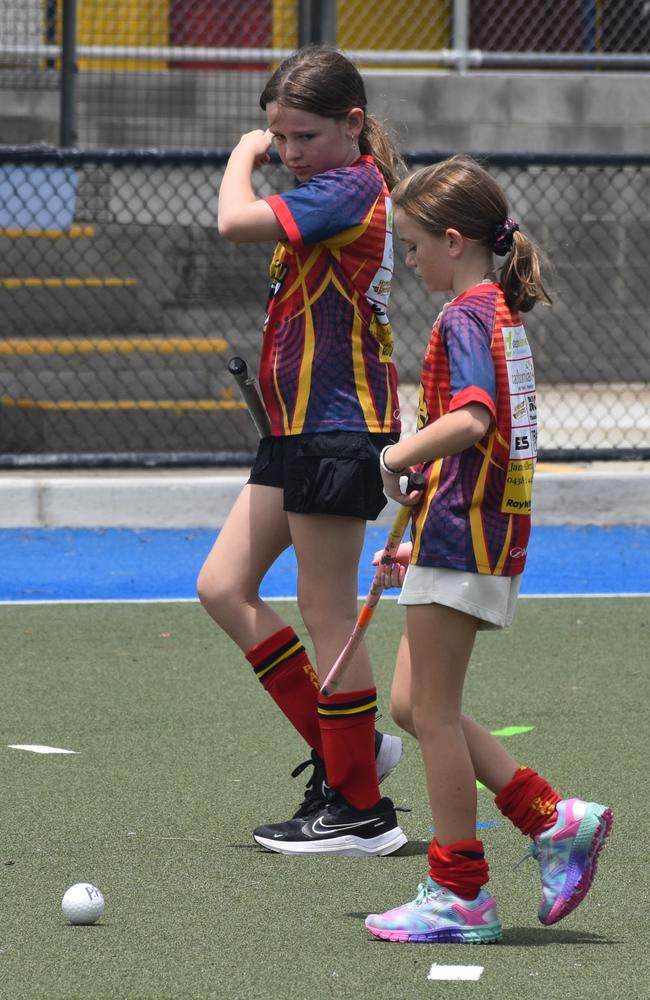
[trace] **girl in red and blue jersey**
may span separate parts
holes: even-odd
[[[435,833],[428,849],[429,874],[413,901],[367,918],[366,925],[375,936],[392,941],[481,943],[500,940],[502,932],[495,901],[484,888],[489,876],[481,840],[476,839],[476,778],[494,792],[499,809],[530,839],[530,852],[539,860],[542,894],[538,915],[543,924],[556,923],[581,903],[593,880],[598,854],[613,822],[611,810],[597,803],[562,797],[535,770],[521,767],[494,737],[462,712],[463,684],[478,629],[504,628],[511,623],[526,557],[530,530],[532,482],[537,450],[534,370],[530,347],[520,315],[548,297],[542,283],[539,251],[509,215],[506,198],[490,174],[469,157],[455,157],[404,178],[393,191],[396,229],[407,248],[406,260],[432,292],[451,291],[454,296],[435,321],[422,364],[418,433],[384,448],[379,459],[386,493],[403,504],[414,503],[411,545],[401,547],[395,564],[384,575],[387,586],[403,586],[399,601],[407,607],[407,628],[400,645],[391,698],[394,720],[418,739],[423,757]],[[399,477],[414,466],[425,474],[428,486],[420,500],[401,495]],[[507,258],[499,273],[494,270],[494,254]]]
[[[244,134],[228,160],[219,194],[218,225],[221,236],[236,242],[276,241],[258,375],[272,434],[262,440],[248,482],[229,515],[198,579],[199,596],[207,611],[244,652],[259,680],[310,748],[314,768],[303,804],[289,821],[258,827],[253,834],[260,846],[283,853],[390,854],[405,842],[391,800],[382,797],[377,783],[398,763],[401,739],[374,731],[377,695],[367,650],[361,646],[341,689],[327,698],[318,690],[357,621],[358,565],[367,519],[375,519],[386,502],[378,465],[380,448],[399,438],[400,422],[392,334],[387,312],[393,264],[391,189],[402,165],[384,127],[367,113],[364,83],[356,67],[336,49],[309,45],[283,62],[268,81],[260,100],[269,128]],[[316,654],[313,667],[298,636],[259,595],[259,585],[273,561],[292,544],[298,563],[298,604]],[[260,199],[253,190],[252,171],[269,161],[272,145],[299,184],[292,190]]]

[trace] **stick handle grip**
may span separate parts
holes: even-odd
[[[260,437],[268,437],[271,433],[269,418],[257,386],[255,377],[249,373],[248,366],[243,358],[237,356],[230,359],[228,363],[228,370],[237,383],[246,406]]]
[[[426,477],[421,473],[411,471],[408,476],[407,492],[418,491],[422,491],[426,485]]]

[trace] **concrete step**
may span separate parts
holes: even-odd
[[[250,329],[253,314],[258,331],[262,326],[269,275],[258,246],[233,247],[219,239],[216,229],[186,226],[94,225],[92,237],[70,238],[24,237],[20,238],[0,237],[0,304],[4,318],[3,330],[6,336],[58,335],[62,334],[91,336],[99,332],[121,334],[171,332],[181,328],[194,336],[218,327]]]
[[[148,309],[135,279],[128,279],[135,283],[119,284],[103,283],[91,284],[79,282],[77,276],[57,276],[54,284],[22,284],[9,288],[0,286],[0,307],[2,311],[5,336],[82,336],[97,334],[117,334],[135,329],[141,332],[153,332],[161,327],[161,320],[153,311]]]
[[[20,340],[0,343],[0,449],[10,453],[49,452],[196,451],[253,450],[256,435],[226,364],[233,351],[225,342],[214,338],[141,338],[96,338],[91,341],[69,339],[32,341]],[[41,346],[41,354],[24,354],[25,348]],[[86,349],[70,353],[75,343]],[[21,350],[6,353],[14,345]]]
[[[257,436],[250,417],[236,399],[218,408],[203,411],[195,408],[166,404],[152,407],[125,402],[121,408],[42,407],[0,406],[0,451],[9,454],[48,454],[176,452],[188,453],[253,452],[257,446]]]
[[[248,475],[248,468],[210,469],[114,471],[27,471],[5,474],[0,479],[0,528],[64,527],[83,528],[119,527],[134,528],[215,528],[222,525]],[[647,525],[650,521],[650,508],[646,502],[650,485],[650,466],[646,463],[575,463],[570,467],[548,466],[536,472],[534,521],[538,525]],[[397,505],[391,500],[377,521],[387,526],[395,515]]]

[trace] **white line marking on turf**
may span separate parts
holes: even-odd
[[[436,980],[457,981],[461,980],[472,981],[478,981],[483,971],[483,966],[463,966],[441,965],[434,963],[431,967],[427,978],[430,980]]]
[[[54,605],[101,604],[155,604],[198,603],[198,598],[174,597],[167,597],[163,598],[94,598],[88,599],[68,598],[40,599],[1,600],[0,605],[27,605],[31,606],[42,605]],[[295,598],[286,598],[286,600],[295,600]],[[271,598],[276,601],[280,598]]]
[[[79,752],[67,749],[41,745],[7,745],[12,749],[24,750],[40,754],[78,754]]]
[[[44,599],[40,600],[28,599],[0,599],[0,606],[39,606],[93,604],[101,605],[114,604],[134,605],[139,604],[170,604],[199,603],[197,598],[179,597],[166,597],[162,598],[109,598],[79,599],[75,598],[65,599]],[[627,599],[631,598],[640,599],[647,599],[650,595],[647,590],[637,592],[611,592],[603,593],[581,592],[577,593],[519,594],[520,599],[546,600],[551,599],[612,599],[616,598]],[[262,595],[263,599],[270,602],[296,602],[296,596],[268,596]],[[398,600],[398,595],[383,595],[382,601],[394,601]],[[364,600],[366,594],[360,594],[357,599]]]

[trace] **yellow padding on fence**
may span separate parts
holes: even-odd
[[[366,7],[355,0],[338,0],[336,7],[336,44],[343,49],[397,50],[410,49],[429,51],[448,48],[451,42],[450,31],[449,0],[422,0],[417,4],[402,4],[402,11],[396,12],[395,0],[374,0],[370,16]]]
[[[133,287],[138,285],[138,280],[133,278],[120,278],[116,277],[100,278],[94,277],[82,278],[78,277],[60,278],[46,278],[32,277],[20,278],[0,278],[0,286],[9,289],[15,289],[27,287],[68,288],[95,287]]]
[[[160,47],[169,44],[169,14],[170,4],[164,0],[112,0],[111,4],[103,0],[77,0],[77,41],[79,45],[99,45]],[[116,59],[108,61],[88,59],[79,59],[79,70],[111,70],[142,70],[150,72],[167,69],[167,64],[161,60]],[[61,22],[63,3],[58,3],[57,8],[57,41],[61,38]]]
[[[336,42],[342,50],[399,50],[410,49],[428,51],[450,48],[451,42],[449,10],[450,0],[422,0],[417,4],[395,4],[394,0],[377,0],[372,4],[362,4],[355,0],[336,0]],[[273,0],[273,47],[294,49],[298,43],[298,21],[295,0]],[[400,5],[403,11],[394,12]]]
[[[181,412],[198,411],[203,412],[240,410],[245,409],[244,401],[230,400],[123,400],[119,401],[107,400],[63,400],[59,401],[18,399],[2,396],[0,400],[0,407],[10,407],[24,409],[34,409],[46,411],[107,411],[111,410],[126,411],[170,411]]]
[[[54,354],[67,355],[81,353],[95,353],[104,354],[113,353],[152,352],[165,354],[186,353],[223,353],[229,345],[223,338],[197,338],[153,337],[101,338],[31,338],[8,338],[0,339],[0,355],[19,355]]]
[[[50,228],[42,228],[30,227],[26,228],[14,227],[0,227],[0,237],[15,238],[44,238],[51,239],[70,238],[74,239],[79,238],[90,238],[95,236],[95,227],[91,225],[72,225],[68,229]]]

